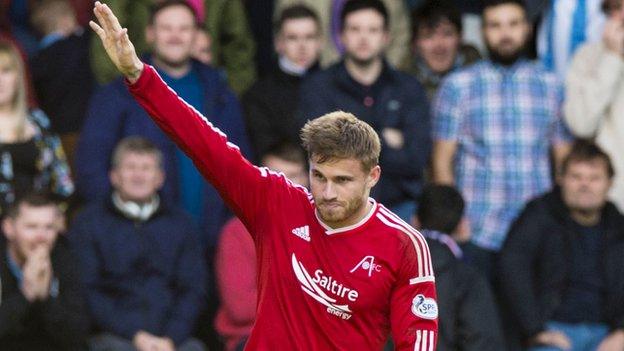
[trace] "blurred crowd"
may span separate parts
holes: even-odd
[[[145,62],[153,66],[165,82],[228,137],[252,163],[283,173],[301,186],[308,183],[307,158],[300,146],[299,129],[309,120],[335,110],[348,111],[370,124],[380,136],[382,178],[370,195],[424,234],[432,254],[440,309],[438,350],[624,351],[624,89],[624,0],[107,0]],[[256,252],[251,236],[185,154],[152,121],[131,95],[88,23],[92,18],[92,0],[0,0],[0,273],[0,350],[242,350],[254,322],[256,303]]]

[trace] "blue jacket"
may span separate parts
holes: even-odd
[[[93,202],[77,215],[68,234],[79,263],[79,267],[87,298],[87,303],[92,322],[97,330],[131,339],[137,331],[143,330],[156,335],[171,337],[177,345],[190,337],[200,312],[206,301],[206,267],[198,241],[198,233],[191,223],[190,217],[183,211],[163,205],[145,222],[134,221],[126,217],[113,205],[111,200]]]
[[[333,111],[340,110],[353,113],[356,117],[369,123],[380,135],[382,146],[380,161],[382,175],[377,185],[373,188],[371,196],[389,207],[405,201],[416,200],[420,193],[423,181],[423,174],[429,160],[431,149],[429,106],[424,89],[415,78],[395,70],[384,63],[383,71],[377,81],[371,86],[366,88],[352,80],[342,61],[306,79],[301,87],[298,114],[301,127],[307,121]],[[383,128],[395,128],[403,132],[404,144],[401,149],[394,149],[387,146],[381,136]],[[365,106],[365,100],[370,106]]]
[[[120,78],[98,89],[91,100],[77,149],[75,162],[77,189],[80,196],[88,202],[108,196],[111,190],[108,173],[113,150],[118,141],[128,136],[135,135],[145,137],[157,145],[163,151],[166,180],[160,195],[168,203],[179,203],[177,158],[175,145],[158,127],[133,98],[128,91],[124,81]],[[239,102],[229,88],[222,74],[217,70],[197,62],[193,62],[193,70],[198,73],[200,80],[205,88],[205,110],[201,112],[217,127],[227,134],[229,139],[241,148],[243,154],[250,155],[246,131]],[[201,226],[205,234],[201,241],[213,247],[220,229],[231,215],[218,193],[210,184],[206,184],[204,192],[205,207],[208,211]]]

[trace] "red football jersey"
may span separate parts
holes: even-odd
[[[372,198],[373,208],[359,223],[345,228],[332,229],[324,225],[316,215],[314,200],[305,188],[294,184],[280,174],[254,166],[244,159],[236,146],[228,142],[226,136],[192,107],[179,98],[160,78],[152,67],[146,65],[140,79],[129,87],[133,95],[159,125],[192,159],[199,170],[215,187],[254,237],[258,261],[258,302],[256,321],[247,345],[246,350],[381,350],[391,332],[397,350],[435,351],[437,335],[437,308],[434,277],[429,251],[423,236]]]

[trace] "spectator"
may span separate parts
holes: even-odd
[[[157,145],[164,154],[164,165],[167,178],[162,189],[162,195],[165,202],[183,207],[203,229],[202,243],[213,248],[220,228],[231,215],[215,189],[204,181],[192,163],[154,123],[129,93],[123,80],[120,78],[97,91],[91,101],[76,156],[79,192],[88,201],[106,197],[110,192],[110,183],[107,177],[113,148],[121,138],[132,135],[139,135],[145,137]],[[195,30],[195,23],[192,10],[186,1],[165,1],[154,9],[147,33],[149,41],[153,43],[153,54],[145,59],[158,70],[161,77],[190,104],[210,118],[211,123],[220,128],[248,154],[244,123],[238,102],[219,72],[190,58]],[[168,27],[176,29],[169,33]]]
[[[341,15],[342,21],[341,38],[346,50],[344,60],[311,77],[302,84],[299,107],[301,123],[335,110],[344,110],[354,114],[371,125],[381,137],[382,146],[379,164],[385,173],[370,195],[390,207],[393,212],[405,219],[409,220],[414,212],[415,201],[418,197],[423,179],[423,171],[429,161],[430,147],[430,127],[427,98],[424,90],[415,78],[394,70],[382,57],[389,40],[389,29],[388,14],[382,2],[378,0],[352,0],[347,2]]]
[[[320,60],[321,65],[325,68],[339,61],[346,52],[347,49],[342,39],[343,32],[342,29],[343,21],[341,14],[345,5],[350,0],[276,0],[275,13],[275,17],[278,17],[282,10],[287,7],[296,4],[302,4],[307,6],[315,12],[319,17],[321,21],[322,34],[324,39]],[[409,40],[409,23],[408,12],[403,1],[391,0],[383,0],[383,3],[386,7],[389,19],[386,29],[390,34],[387,51],[385,53],[388,61],[394,66],[399,65],[408,54]]]
[[[460,235],[463,219],[464,202],[460,193],[451,186],[433,185],[425,188],[419,202],[416,225],[427,241],[432,257],[433,267],[436,274],[436,283],[440,313],[439,318],[439,333],[437,351],[452,351],[456,350],[471,351],[499,351],[504,349],[502,334],[492,292],[486,279],[474,268],[461,260],[461,250],[453,238]]]
[[[601,4],[603,0],[549,0],[550,6],[546,10],[538,30],[537,45],[538,56],[548,70],[555,72],[561,80],[565,78],[570,62],[577,48],[585,42],[595,43],[600,40],[604,25],[605,18],[601,10]]]
[[[236,93],[241,94],[254,82],[256,75],[254,62],[255,44],[248,27],[246,13],[240,0],[212,0],[194,1],[188,0],[192,11],[196,14],[196,5],[202,5],[205,15],[205,20],[202,27],[209,32],[212,39],[213,65],[224,68],[227,74],[229,84]],[[141,54],[149,51],[150,47],[149,43],[146,39],[146,28],[150,22],[149,18],[152,7],[161,4],[163,0],[149,0],[142,1],[130,0],[107,0],[107,5],[118,15],[121,25],[128,28],[132,41],[136,46],[137,53]],[[103,48],[100,43],[98,37],[91,41],[91,66],[99,83],[107,83],[119,76],[117,70],[107,57]],[[164,0],[165,3],[172,0]]]
[[[185,213],[158,196],[157,192],[163,183],[162,153],[146,139],[132,137],[121,140],[114,152],[110,176],[114,191],[106,200],[89,205],[76,217],[68,235],[78,256],[90,314],[98,334],[89,341],[92,350],[133,350],[133,346],[139,350],[175,350],[187,351],[204,349],[201,343],[191,337],[195,322],[205,301],[205,265],[198,242],[198,233]]]
[[[435,95],[440,83],[445,76],[452,71],[471,64],[480,58],[479,52],[473,46],[462,44],[461,40],[462,32],[461,15],[453,3],[445,0],[428,0],[423,5],[412,12],[412,54],[404,60],[401,69],[416,76],[422,85],[426,88],[428,97],[432,99]]]
[[[82,350],[87,330],[87,320],[79,275],[65,238],[58,235],[58,219],[61,215],[58,206],[49,196],[33,193],[16,200],[6,214],[2,223],[2,228],[6,241],[0,239],[0,248],[2,255],[0,261],[0,279],[2,291],[2,302],[0,306],[0,344],[3,351],[41,351],[57,350],[61,351]]]
[[[612,203],[607,201],[607,193],[612,182],[613,170],[608,156],[594,144],[581,141],[575,145],[563,164],[558,183],[560,187],[531,201],[526,207],[511,228],[500,257],[501,281],[503,295],[513,315],[515,328],[520,330],[526,343],[533,347],[529,350],[568,350],[572,351],[593,350],[624,350],[624,290],[622,286],[624,275],[622,260],[624,256],[624,218]]]
[[[95,83],[88,61],[88,42],[89,34],[78,25],[75,13],[68,0],[45,0],[33,9],[31,19],[36,29],[42,36],[37,54],[30,61],[30,67],[36,95],[42,109],[50,117],[52,130],[60,135],[61,141],[71,165],[73,165],[75,147],[82,124]]]
[[[509,226],[527,200],[551,187],[549,147],[552,151],[557,165],[569,149],[570,136],[562,120],[560,110],[563,94],[562,88],[555,76],[543,70],[539,64],[525,59],[523,54],[530,31],[522,1],[518,0],[494,0],[486,5],[483,15],[485,38],[491,58],[451,74],[439,89],[434,108],[434,132],[433,171],[434,181],[441,184],[455,184],[462,193],[467,204],[467,214],[471,227],[473,245],[468,246],[468,254],[476,265],[492,278],[495,255],[502,245]]]
[[[16,198],[32,191],[50,191],[62,198],[67,198],[73,193],[74,187],[62,147],[57,136],[50,131],[49,121],[46,115],[40,110],[28,110],[25,68],[21,57],[16,48],[7,42],[0,41],[0,213],[14,202]]]
[[[206,31],[202,29],[198,29],[194,43],[192,53],[192,57],[206,65],[210,65],[213,63],[212,40],[210,34]]]
[[[608,18],[603,35],[602,41],[595,43],[589,43],[580,48],[574,58],[568,74],[566,85],[566,99],[564,105],[565,118],[572,132],[580,138],[593,138],[609,155],[613,163],[615,170],[614,184],[611,188],[610,196],[620,210],[624,210],[624,155],[622,151],[624,147],[624,65],[624,7],[621,0],[604,0],[604,8]]]
[[[271,148],[281,143],[299,144],[299,137],[295,113],[299,99],[299,89],[304,76],[315,68],[319,57],[321,41],[319,20],[315,13],[303,5],[296,5],[284,9],[276,23],[275,50],[279,56],[279,62],[278,67],[253,85],[243,98],[243,106],[245,110],[247,128],[251,142],[257,158],[265,153]]]
[[[238,218],[233,218],[223,227],[215,259],[215,267],[218,286],[221,298],[221,304],[214,323],[217,331],[225,342],[226,351],[242,350],[251,331],[256,316],[257,284],[256,251],[252,237],[243,224]],[[299,147],[289,144],[282,144],[267,151],[262,160],[262,165],[271,170],[282,173],[294,183],[307,186],[308,180],[305,155]]]

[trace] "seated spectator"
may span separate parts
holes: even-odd
[[[75,147],[95,82],[88,61],[88,46],[89,34],[78,25],[75,13],[68,0],[44,0],[32,10],[31,21],[42,37],[37,54],[30,59],[30,67],[36,96],[42,110],[50,117],[52,130],[59,134],[65,151],[72,165]]]
[[[527,205],[516,222],[512,226],[500,255],[500,280],[504,299],[512,314],[515,327],[521,331],[525,343],[535,350],[603,351],[624,349],[624,292],[622,285],[624,281],[624,216],[606,199],[614,173],[608,156],[594,144],[583,141],[576,143],[563,164],[558,180],[559,188],[533,200]]]
[[[237,94],[241,94],[248,89],[255,80],[256,74],[254,61],[255,45],[247,23],[247,16],[241,0],[134,0],[107,0],[106,4],[112,9],[119,18],[121,25],[128,28],[128,32],[138,54],[142,55],[150,51],[150,45],[145,28],[151,24],[150,15],[154,6],[158,7],[164,3],[175,1],[179,3],[186,3],[195,16],[195,22],[201,27],[209,32],[212,39],[213,65],[222,68],[226,71],[229,85]],[[119,76],[118,71],[108,58],[98,38],[94,35],[90,47],[91,66],[98,82],[102,84],[109,83]]]
[[[257,273],[256,252],[252,237],[238,218],[233,218],[225,225],[220,237],[215,259],[215,268],[221,300],[221,304],[215,320],[215,328],[219,334],[225,341],[226,351],[242,350],[249,335],[255,319],[257,295]],[[269,150],[262,159],[262,165],[271,170],[282,173],[294,183],[306,186],[308,182],[306,167],[307,162],[303,151],[295,145],[283,144]]]
[[[275,145],[282,143],[300,144],[295,113],[299,99],[299,89],[305,75],[316,67],[321,47],[320,23],[317,15],[308,8],[302,5],[296,5],[284,9],[276,23],[275,50],[279,56],[278,67],[254,84],[242,98],[248,133],[257,159]]]
[[[321,21],[321,29],[323,41],[322,50],[320,58],[320,62],[323,68],[330,66],[341,60],[346,51],[346,47],[342,41],[342,30],[341,26],[344,21],[341,16],[344,7],[350,0],[276,0],[275,9],[275,17],[278,18],[282,11],[287,7],[297,4],[301,4],[308,7],[316,13]],[[395,0],[382,0],[383,4],[387,10],[389,19],[388,24],[387,31],[390,35],[388,47],[384,54],[389,63],[394,66],[398,65],[408,55],[409,45],[409,23],[408,12],[403,1]]]
[[[114,147],[123,137],[135,135],[145,137],[157,145],[164,155],[164,167],[167,178],[162,190],[162,197],[167,203],[183,207],[201,228],[204,234],[201,239],[204,246],[214,247],[220,227],[232,216],[217,191],[203,179],[191,161],[156,125],[130,94],[123,80],[120,78],[98,90],[91,99],[76,153],[77,184],[79,193],[87,202],[107,197],[110,192],[110,183],[107,176]],[[177,92],[188,103],[209,118],[210,122],[227,134],[230,140],[240,147],[244,154],[249,154],[246,132],[239,103],[227,84],[220,71],[192,59],[191,54],[196,33],[196,22],[192,8],[184,1],[168,0],[153,8],[147,33],[147,37],[152,46],[152,54],[144,58],[148,64],[153,64],[163,80]]]
[[[131,137],[122,140],[115,149],[110,175],[113,191],[106,200],[90,204],[76,217],[68,235],[78,258],[83,282],[85,286],[89,313],[97,333],[89,342],[92,350],[163,350],[204,350],[203,345],[191,337],[198,316],[205,303],[206,267],[198,241],[198,233],[187,214],[159,196],[158,192],[164,181],[162,153],[146,139]]]
[[[388,12],[381,0],[349,0],[345,5],[341,14],[341,37],[345,50],[344,60],[309,77],[301,86],[298,112],[300,127],[307,121],[337,110],[347,111],[370,124],[380,136],[381,146],[380,165],[384,173],[379,182],[372,190],[371,196],[405,220],[409,220],[414,212],[415,204],[423,183],[424,170],[428,163],[431,149],[429,106],[425,92],[420,83],[413,77],[396,70],[383,59],[389,40],[391,26]]]
[[[442,79],[453,70],[472,64],[480,58],[479,52],[473,46],[462,44],[462,29],[461,14],[452,2],[445,0],[427,0],[423,5],[412,12],[412,54],[404,60],[401,69],[416,76],[420,82],[426,89],[429,99],[433,98]]]
[[[73,193],[74,187],[62,147],[58,137],[50,131],[50,123],[46,115],[41,110],[29,110],[27,100],[26,75],[22,59],[16,48],[7,42],[0,41],[0,213],[13,203],[16,198],[32,191],[49,191],[62,198],[67,198]]]
[[[5,215],[1,226],[7,241],[0,239],[0,282],[1,292],[0,315],[0,348],[4,351],[46,351],[55,350],[64,351],[81,350],[84,343],[88,324],[80,280],[77,268],[65,238],[58,233],[58,218],[62,215],[57,204],[47,195],[31,193],[15,201]]]
[[[432,256],[433,267],[436,274],[436,282],[439,310],[439,333],[437,351],[452,351],[456,350],[471,351],[497,351],[504,350],[503,337],[495,304],[495,300],[487,280],[474,268],[461,260],[462,252],[454,238],[466,240],[464,212],[464,202],[459,192],[452,187],[443,185],[432,185],[425,188],[420,198],[415,225],[426,239]]]
[[[622,0],[604,0],[603,5],[608,18],[603,34],[602,41],[586,44],[579,49],[573,60],[567,77],[566,88],[566,99],[564,103],[564,117],[572,132],[580,138],[594,138],[596,142],[611,158],[615,171],[614,183],[610,192],[610,198],[619,207],[620,211],[624,211],[624,51],[624,6]]]

